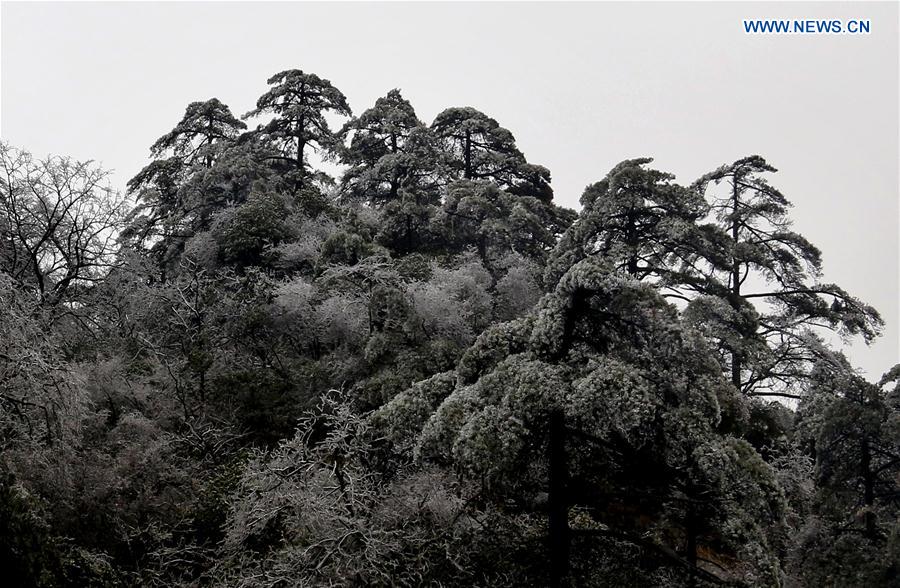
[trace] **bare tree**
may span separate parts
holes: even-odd
[[[81,293],[103,277],[116,261],[117,236],[127,203],[126,197],[108,187],[108,173],[91,161],[80,162],[67,157],[53,156],[40,161],[25,151],[0,142],[0,270],[10,275],[19,287],[34,293],[42,306],[51,307],[76,304]]]

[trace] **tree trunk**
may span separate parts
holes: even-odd
[[[636,223],[637,220],[634,215],[634,209],[632,206],[628,212],[626,220],[625,238],[628,249],[627,271],[631,277],[638,279],[638,252],[639,244]]]
[[[303,119],[301,116],[301,126],[297,136],[298,143],[296,164],[298,172],[297,192],[302,191],[305,173],[304,158],[304,154],[306,142],[303,138],[303,132],[302,127],[303,123]]]
[[[697,536],[695,520],[694,506],[691,501],[691,497],[688,495],[688,502],[685,525],[686,541],[685,557],[690,566],[690,573],[688,581],[688,588],[694,588],[696,584],[697,550]]]
[[[406,231],[405,235],[406,247],[406,252],[409,253],[413,251],[413,244],[412,223],[412,219],[411,215],[407,214],[405,219],[406,223]]]
[[[483,264],[486,266],[488,265],[487,252],[487,242],[486,237],[482,234],[478,235],[477,248],[478,254],[481,259]]]
[[[865,533],[871,539],[875,539],[877,534],[875,515],[872,511],[874,504],[874,476],[871,467],[871,453],[869,443],[869,439],[864,437],[862,441],[861,469],[863,477],[864,487],[864,503],[866,508],[865,517]]]
[[[303,188],[305,172],[303,157],[307,140],[305,134],[305,116],[301,115],[298,122],[297,135],[297,160],[296,164],[298,169],[298,179],[296,188],[296,192],[300,192]],[[306,85],[304,82],[300,89],[300,104],[306,106]]]
[[[211,149],[214,139],[214,120],[211,116],[208,120],[207,129],[207,133],[208,133],[206,141],[208,149],[212,150]],[[208,151],[205,160],[207,169],[213,168],[212,167],[213,160],[211,152]]]
[[[570,532],[568,524],[568,503],[566,493],[568,470],[565,443],[565,422],[562,410],[555,410],[550,414],[548,451],[549,457],[549,531],[548,535],[551,583],[552,587],[561,587],[565,585],[569,569],[569,554]]]
[[[471,134],[468,130],[465,137],[464,154],[464,160],[465,164],[464,175],[465,179],[473,179],[473,171],[471,165],[471,152],[472,148],[471,143]]]
[[[392,201],[397,200],[399,188],[399,174],[395,163],[394,169],[393,167],[390,183],[390,200]],[[398,151],[398,143],[396,134],[391,134],[391,153],[396,154]]]
[[[740,311],[741,301],[740,262],[733,250],[732,252],[731,283],[731,290],[732,296],[731,305],[736,310]],[[733,177],[733,183],[731,231],[732,247],[737,247],[740,237],[738,216],[739,200],[740,193],[738,188],[737,177]],[[742,387],[741,372],[741,352],[737,349],[731,349],[731,377],[733,385],[740,391]]]

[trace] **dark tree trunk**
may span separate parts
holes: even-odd
[[[298,171],[298,179],[296,189],[297,193],[302,190],[305,177],[304,157],[304,153],[307,140],[305,129],[305,116],[301,115],[298,122],[297,135],[297,159],[296,163]],[[300,103],[305,106],[307,97],[306,90],[306,85],[302,84],[300,90]]]
[[[486,238],[483,234],[479,235],[477,243],[477,249],[479,256],[484,264],[486,265],[488,264],[487,255],[487,245]]]
[[[392,201],[397,199],[399,188],[399,174],[396,165],[392,171],[392,175],[390,183],[390,198]],[[391,153],[397,154],[398,150],[398,143],[396,134],[391,134]]]
[[[471,153],[472,149],[471,142],[471,134],[467,131],[466,133],[464,149],[464,175],[465,179],[473,179],[473,173],[471,161]]]
[[[685,523],[686,543],[685,556],[690,567],[688,583],[688,588],[694,588],[696,584],[697,550],[697,533],[694,506],[689,495]]]
[[[211,149],[214,139],[214,118],[208,119],[207,130],[208,135],[206,139],[207,147]],[[210,169],[212,166],[213,160],[211,152],[208,152],[205,159],[207,169]]]
[[[569,554],[570,532],[568,524],[568,502],[566,494],[568,471],[565,443],[565,422],[562,410],[555,410],[550,414],[548,451],[549,455],[549,528],[548,541],[549,545],[551,585],[555,587],[564,586],[569,569]]]
[[[298,174],[297,188],[296,189],[298,192],[302,190],[305,177],[304,154],[306,142],[302,137],[302,130],[297,137],[298,141],[297,158],[296,163]]]
[[[628,249],[627,271],[632,277],[637,279],[639,270],[638,265],[638,256],[639,242],[636,224],[637,220],[634,215],[634,209],[630,208],[626,220],[625,239]]]
[[[406,253],[412,252],[414,248],[413,240],[412,221],[412,216],[407,214],[405,219],[406,223],[405,242],[406,240]]]
[[[866,508],[865,519],[865,531],[867,536],[871,539],[875,539],[877,534],[875,515],[872,511],[874,504],[874,489],[875,481],[871,466],[871,452],[868,438],[863,438],[862,442],[861,468],[864,485],[864,503]]]
[[[740,261],[732,250],[731,285],[731,292],[732,296],[731,305],[736,310],[740,310],[741,302]],[[739,200],[740,195],[737,182],[737,176],[733,180],[732,212],[731,229],[732,246],[737,247],[740,236],[738,216]],[[742,387],[741,372],[741,354],[739,349],[732,349],[731,354],[731,377],[733,385],[740,391]]]

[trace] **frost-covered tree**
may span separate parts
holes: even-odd
[[[254,452],[242,473],[236,490],[234,507],[226,521],[222,555],[210,574],[221,584],[275,588],[284,584],[353,586],[358,585],[410,586],[433,585],[501,585],[509,570],[503,570],[503,550],[490,530],[484,528],[484,520],[473,513],[450,476],[439,471],[403,472],[392,480],[383,479],[370,465],[375,456],[370,440],[370,425],[363,415],[356,413],[344,395],[334,392],[324,398],[321,405],[302,419],[296,435],[270,452]],[[492,562],[489,553],[498,556]]]
[[[253,193],[244,205],[231,208],[217,216],[211,231],[219,247],[219,255],[224,261],[236,264],[240,267],[248,266],[257,266],[264,262],[264,256],[271,253],[272,248],[287,240],[292,234],[291,228],[286,221],[291,206],[281,195],[270,193]]]
[[[194,102],[189,104],[181,121],[170,131],[158,139],[150,148],[153,160],[128,182],[128,192],[137,199],[137,204],[129,215],[128,225],[123,233],[124,240],[131,246],[147,250],[164,271],[177,260],[187,240],[206,225],[214,211],[222,206],[222,187],[213,179],[234,155],[227,152],[247,125],[235,118],[228,107],[215,98],[203,102]],[[214,165],[220,167],[215,174]]]
[[[439,113],[430,127],[435,135],[443,144],[452,179],[488,180],[515,194],[526,195],[550,202],[553,194],[550,184],[550,172],[545,167],[528,163],[521,151],[517,148],[513,134],[508,130],[500,126],[496,120],[471,107],[454,107]]]
[[[26,151],[0,142],[0,270],[13,279],[19,288],[29,291],[46,307],[58,307],[58,313],[71,313],[84,297],[116,263],[117,244],[116,239],[126,213],[127,200],[119,193],[114,192],[107,182],[109,173],[90,161],[79,162],[67,157],[50,157],[39,161]]]
[[[496,184],[485,181],[460,180],[449,185],[441,211],[435,216],[436,232],[442,233],[447,245],[457,251],[473,246],[481,259],[488,267],[492,267],[496,260],[513,252],[542,263],[560,235],[571,223],[575,216],[572,211],[534,197],[515,195],[499,188]]]
[[[900,419],[899,367],[872,385],[825,345],[820,330],[871,340],[882,326],[876,311],[821,278],[820,252],[790,228],[787,200],[764,179],[775,170],[759,157],[744,158],[686,187],[645,159],[626,160],[584,191],[580,216],[553,204],[549,170],[528,163],[508,130],[474,108],[448,108],[427,128],[396,89],[335,132],[328,126],[351,114],[346,99],[330,82],[296,69],[275,74],[253,112],[261,124],[249,132],[218,99],[191,103],[179,123],[151,146],[153,161],[128,183],[137,204],[119,234],[122,198],[104,190],[105,172],[61,157],[38,163],[22,151],[0,145],[0,562],[13,584],[65,586],[643,586],[893,586],[900,571]],[[316,168],[319,158],[344,165],[337,184]],[[797,409],[758,395],[800,396]]]
[[[706,297],[700,299],[698,312],[705,317],[703,321],[716,322],[733,384],[747,394],[797,394],[796,386],[816,358],[813,352],[811,329],[827,329],[846,337],[860,335],[868,343],[879,334],[883,321],[875,309],[854,297],[837,285],[823,282],[821,252],[803,236],[793,231],[788,214],[791,203],[763,175],[777,171],[760,156],[750,156],[705,175],[694,184],[700,193],[710,193],[711,210],[718,227],[725,236],[718,257],[725,263],[714,269],[714,276],[705,288]]]
[[[806,520],[793,556],[797,575],[805,586],[819,585],[824,582],[842,585],[888,585],[895,579],[900,568],[900,471],[900,367],[895,367],[874,385],[856,373],[841,354],[828,354],[815,365],[807,391],[798,409],[800,437],[815,455],[815,492],[811,516]]]
[[[31,440],[53,443],[62,440],[71,441],[71,432],[66,426],[85,412],[88,400],[82,392],[60,341],[47,326],[40,302],[4,271],[0,271],[0,305],[3,309],[3,316],[0,322],[0,446],[8,446],[18,441]]]
[[[529,316],[489,328],[462,357],[454,374],[438,375],[400,394],[373,417],[389,438],[413,450],[420,460],[451,465],[482,484],[484,495],[528,509],[550,488],[548,509],[566,522],[565,512],[584,512],[583,526],[558,530],[550,542],[570,541],[567,534],[608,536],[637,545],[641,536],[655,538],[647,546],[669,565],[689,571],[681,580],[706,573],[702,558],[727,562],[725,576],[776,586],[780,581],[779,551],[783,541],[783,494],[772,470],[748,443],[718,430],[723,420],[743,419],[744,403],[724,378],[701,337],[680,323],[675,310],[648,286],[591,257],[573,266]],[[553,458],[553,415],[560,415],[562,439]]]
[[[210,168],[216,156],[217,148],[236,139],[239,133],[246,128],[246,124],[234,117],[229,108],[215,97],[206,101],[189,104],[182,119],[172,130],[161,137],[151,146],[151,153],[156,159],[169,152],[186,165],[192,165],[198,162]]]
[[[338,142],[335,132],[331,130],[326,115],[333,113],[337,115],[349,117],[352,113],[345,97],[330,81],[297,69],[290,69],[275,74],[266,81],[272,87],[257,100],[256,108],[244,115],[245,119],[267,114],[273,115],[271,119],[258,127],[258,132],[269,140],[277,150],[277,154],[271,157],[290,166],[290,175],[294,182],[294,192],[300,192],[314,175],[307,159],[310,150],[321,151],[325,156],[337,152]]]
[[[577,220],[561,237],[547,269],[547,281],[552,282],[560,278],[572,265],[588,257],[603,258],[636,279],[651,281],[664,289],[665,294],[685,298],[680,292],[688,291],[704,276],[696,264],[709,250],[708,241],[715,238],[714,232],[697,224],[709,211],[702,196],[673,182],[673,175],[646,167],[653,159],[641,158],[621,162],[612,169],[604,179],[587,187],[581,198],[582,209]]]
[[[381,210],[382,218],[378,240],[398,253],[406,253],[435,246],[430,223],[440,202],[440,196],[437,190],[437,170],[439,154],[431,133],[417,117],[411,104],[395,89],[376,101],[375,105],[347,123],[341,131],[341,136],[349,142],[342,152],[342,160],[351,167],[343,173],[341,184],[342,191],[349,199],[365,202]]]
[[[413,189],[421,186],[434,173],[436,153],[427,154],[429,140],[427,127],[418,119],[412,106],[401,94],[399,90],[393,89],[385,96],[378,99],[374,106],[346,123],[339,135],[348,142],[341,155],[342,161],[351,167],[342,175],[342,186],[351,198],[362,200],[378,206],[398,198],[401,188]]]

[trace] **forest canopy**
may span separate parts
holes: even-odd
[[[254,109],[241,116],[216,98],[192,102],[150,148],[151,161],[116,193],[101,166],[57,155],[40,160],[24,149],[0,142],[0,562],[10,586],[64,586],[889,586],[900,574],[900,364],[876,382],[867,381],[829,340],[875,340],[884,325],[878,311],[823,276],[821,252],[791,225],[789,196],[779,192],[775,167],[757,154],[720,166],[688,184],[644,158],[624,160],[585,188],[578,213],[555,204],[550,169],[528,160],[499,114],[453,106],[424,122],[398,88],[355,115],[345,95],[328,79],[294,68],[270,76]]]

